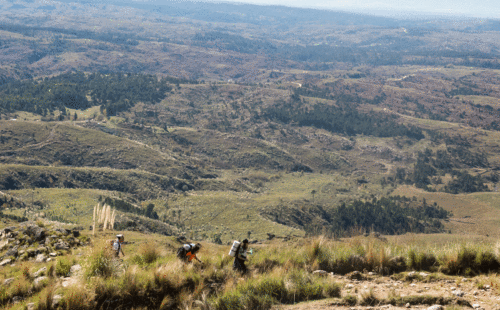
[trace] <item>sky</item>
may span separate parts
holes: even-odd
[[[368,13],[388,15],[395,17],[402,12],[406,14],[411,13],[418,15],[424,14],[451,15],[458,15],[474,17],[491,18],[500,19],[500,0],[398,0],[296,0],[224,0],[223,2],[231,2],[248,3],[264,5],[279,5],[299,7],[321,8],[348,11],[356,11],[364,13]]]

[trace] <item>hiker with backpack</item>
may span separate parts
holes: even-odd
[[[237,241],[234,241],[233,246],[230,251],[229,255],[235,257],[233,264],[233,270],[237,270],[243,274],[247,273],[247,268],[245,265],[245,261],[247,261],[247,257],[248,241],[247,239],[244,239],[241,243]]]
[[[118,235],[116,235],[117,239],[113,241],[112,245],[113,251],[114,251],[117,258],[119,257],[120,251],[124,257],[125,255],[122,248],[122,244],[124,241],[124,236],[121,234]]]
[[[201,249],[202,245],[199,243],[196,244],[192,243],[188,243],[190,244],[185,244],[180,248],[178,249],[177,254],[178,258],[179,258],[185,262],[192,262],[193,259],[195,259],[201,263],[203,262],[197,258],[196,253]]]

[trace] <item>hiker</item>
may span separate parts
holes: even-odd
[[[113,245],[112,246],[116,256],[118,259],[120,252],[121,252],[124,257],[125,255],[122,248],[122,244],[124,241],[124,237],[122,234],[118,234],[117,236],[116,234],[117,239],[113,241]]]
[[[247,268],[245,265],[245,261],[247,261],[247,259],[248,239],[244,239],[241,244],[237,246],[236,252],[234,257],[235,257],[233,264],[233,269],[239,271],[243,274],[247,272]]]
[[[197,258],[196,253],[201,249],[202,245],[199,243],[196,244],[192,243],[188,243],[190,244],[185,244],[180,248],[178,249],[177,254],[178,258],[179,258],[185,262],[190,262],[194,259],[195,259],[201,263],[203,262]]]

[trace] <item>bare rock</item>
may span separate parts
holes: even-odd
[[[56,250],[68,250],[70,248],[69,244],[65,242],[60,239],[59,238],[58,244],[57,242],[54,246]]]
[[[15,280],[15,278],[9,278],[4,280],[4,285],[7,286]]]
[[[70,272],[70,273],[72,276],[80,273],[82,269],[81,265],[77,264],[72,266],[71,265]]]
[[[11,263],[12,261],[12,259],[7,259],[3,260],[1,263],[0,261],[0,266],[4,266]]]
[[[47,280],[49,278],[45,276],[40,276],[42,277],[38,277],[34,279],[33,283],[34,287],[40,287],[42,285],[43,281]]]
[[[427,308],[426,310],[443,310],[443,306],[439,305],[434,305],[432,306]]]
[[[29,303],[26,305],[26,309],[29,310],[34,310],[35,308],[35,303]]]
[[[328,274],[328,272],[323,270],[316,270],[312,272],[314,273],[313,274],[321,276],[327,276]]]
[[[38,254],[36,257],[35,262],[38,263],[42,263],[46,261],[46,257],[47,258],[45,254]]]
[[[40,276],[45,274],[47,270],[47,267],[43,267],[33,274],[34,278],[36,278]]]
[[[477,309],[482,307],[478,304],[474,304],[473,303],[472,308]]]
[[[347,274],[346,277],[352,280],[363,280],[365,278],[361,272],[357,271],[353,271],[353,272]]]
[[[464,292],[460,290],[455,290],[451,292],[452,294],[458,297],[462,297],[464,296]]]
[[[53,298],[52,307],[55,308],[59,305],[61,300],[62,300],[62,296],[60,295],[54,295]]]

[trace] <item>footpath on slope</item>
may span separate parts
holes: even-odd
[[[395,277],[379,276],[372,273],[368,276],[360,276],[355,279],[351,276],[328,275],[341,285],[341,298],[333,298],[316,301],[303,302],[292,305],[280,305],[273,307],[273,310],[321,310],[338,309],[361,310],[390,309],[407,309],[412,308],[416,309],[443,310],[448,307],[456,309],[500,310],[500,296],[498,284],[500,279],[499,275],[480,276],[469,278],[458,276],[443,276],[439,277],[423,272],[409,272],[401,281]],[[376,298],[372,304],[360,306],[364,296],[368,296],[371,292]],[[347,305],[345,301],[347,295],[355,296],[358,302],[354,305]],[[397,306],[390,304],[389,300],[391,297],[400,300],[403,304],[399,302]]]

